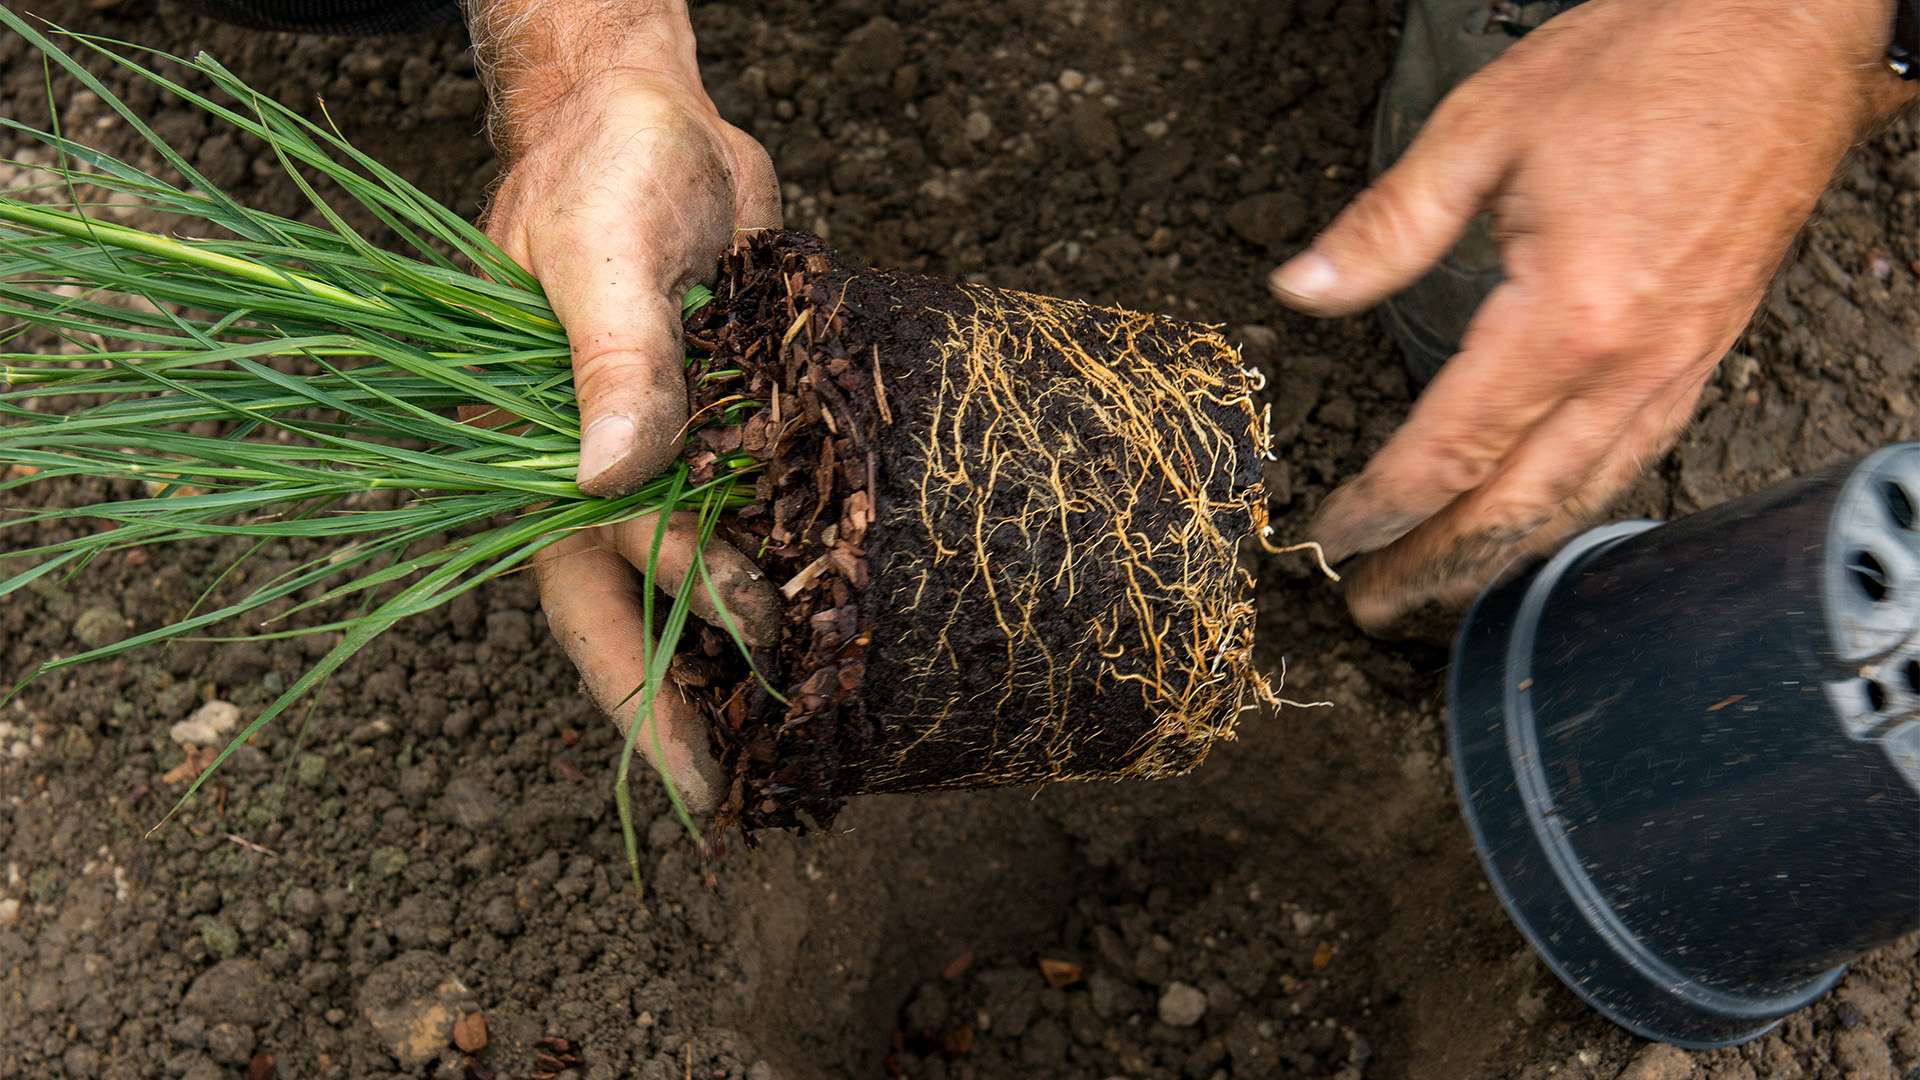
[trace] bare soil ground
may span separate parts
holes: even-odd
[[[1349,627],[1334,591],[1300,563],[1262,565],[1263,662],[1337,708],[1257,718],[1194,777],[1174,782],[861,800],[828,836],[780,837],[704,866],[652,790],[645,792],[645,897],[626,891],[609,785],[617,745],[546,634],[530,582],[511,582],[394,631],[324,689],[310,716],[270,729],[188,814],[143,840],[179,788],[163,777],[183,760],[167,729],[211,698],[256,710],[311,658],[310,646],[177,647],[47,679],[0,713],[0,1077],[441,1076],[692,1077],[1278,1077],[1877,1080],[1920,1075],[1920,969],[1912,940],[1865,959],[1832,997],[1747,1048],[1695,1055],[1645,1046],[1591,1014],[1533,959],[1487,890],[1452,801],[1442,743],[1442,652],[1372,643]],[[1111,0],[936,5],[928,0],[726,0],[697,9],[709,84],[724,112],[766,141],[785,181],[789,219],[861,259],[1227,323],[1268,371],[1284,459],[1270,467],[1278,521],[1300,521],[1390,433],[1411,397],[1392,348],[1368,320],[1315,323],[1278,311],[1260,280],[1361,186],[1366,125],[1399,17],[1393,0],[1134,4]],[[1909,121],[1872,140],[1846,168],[1743,348],[1718,373],[1698,423],[1620,512],[1677,515],[1920,431],[1920,129]],[[323,98],[350,136],[467,214],[479,212],[495,167],[481,134],[481,93],[457,30],[427,39],[347,42],[240,33],[143,0],[23,0],[54,21],[177,50],[206,48],[283,100]],[[45,657],[184,609],[233,550],[146,552],[9,602],[0,613],[0,667],[9,679]],[[139,90],[133,101],[211,176],[270,209],[298,212],[298,194],[269,161]],[[0,112],[43,116],[42,66],[0,43]],[[69,124],[116,148],[129,132],[63,89]],[[446,1044],[453,1016],[484,1013],[488,1044],[471,1057]],[[396,1019],[426,1032],[417,1058],[396,1059]],[[245,573],[270,575],[296,552],[271,549]]]

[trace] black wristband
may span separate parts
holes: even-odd
[[[1895,0],[1895,24],[1893,37],[1888,56],[1888,65],[1895,73],[1908,80],[1920,80],[1920,0]]]
[[[184,0],[188,8],[221,21],[253,29],[353,36],[415,33],[455,23],[461,14],[458,0]]]

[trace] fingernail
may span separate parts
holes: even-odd
[[[1338,272],[1329,258],[1310,250],[1297,256],[1273,272],[1270,278],[1270,287],[1277,293],[1310,301],[1323,300],[1338,282]]]
[[[637,430],[633,420],[624,414],[611,414],[594,421],[583,433],[580,462],[577,474],[577,483],[584,488],[621,463],[634,452]]]

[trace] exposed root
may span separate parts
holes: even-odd
[[[1273,555],[1286,555],[1311,550],[1315,556],[1318,566],[1322,573],[1332,581],[1337,583],[1341,581],[1341,577],[1328,563],[1323,548],[1318,542],[1308,541],[1280,547],[1271,540],[1273,529],[1270,525],[1263,528],[1259,535],[1259,542],[1264,550]]]
[[[1325,700],[1309,702],[1297,701],[1280,696],[1284,691],[1287,675],[1287,662],[1283,655],[1281,662],[1281,669],[1277,685],[1269,683],[1264,675],[1256,675],[1257,682],[1256,689],[1257,702],[1243,706],[1241,711],[1256,708],[1263,704],[1275,709],[1291,707],[1304,709],[1329,708],[1334,706],[1334,702]]]
[[[939,351],[918,503],[896,509],[927,538],[920,566],[889,566],[883,576],[917,599],[944,605],[944,627],[913,667],[924,678],[943,667],[991,664],[998,674],[994,700],[921,700],[922,732],[868,778],[874,789],[1175,775],[1195,767],[1215,740],[1231,737],[1243,702],[1264,688],[1250,665],[1255,617],[1251,576],[1235,555],[1245,532],[1266,529],[1265,497],[1259,483],[1236,484],[1253,451],[1271,453],[1271,436],[1237,352],[1219,333],[1133,313],[1001,290],[969,286],[973,312],[948,315],[951,333]],[[1136,694],[1156,723],[1120,757],[1074,753],[1102,735],[1100,717],[1074,710],[1072,688],[1091,685],[1106,693]],[[980,709],[997,709],[1018,694],[1023,702],[1018,722],[994,730],[994,746],[965,748],[981,768],[971,776],[917,776],[915,753],[948,738],[976,741]],[[953,630],[984,607],[999,627],[998,655],[983,656],[977,642],[957,649]],[[1083,612],[1085,632],[1067,641],[1036,628],[1036,613]],[[923,594],[933,570],[958,563],[964,585],[939,597]],[[971,719],[950,729],[945,722],[957,708]],[[1104,328],[1104,343],[1085,340],[1089,325]]]

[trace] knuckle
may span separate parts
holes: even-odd
[[[1535,488],[1505,493],[1489,500],[1476,514],[1478,534],[1489,549],[1500,550],[1519,544],[1533,536],[1551,521],[1562,508],[1584,485],[1584,478],[1576,475],[1557,475]]]
[[[756,140],[737,128],[728,127],[727,136],[734,154],[737,178],[752,186],[777,185],[776,171],[770,153]]]
[[[1478,143],[1491,137],[1503,127],[1512,124],[1516,115],[1506,83],[1510,77],[1495,64],[1475,72],[1442,99],[1431,115],[1421,137],[1436,142]]]
[[[1450,493],[1465,492],[1479,487],[1494,475],[1503,457],[1501,449],[1470,432],[1435,436],[1425,446],[1418,475],[1409,477],[1410,483],[1429,487]]]
[[[1436,139],[1454,139],[1468,137],[1485,130],[1492,121],[1494,110],[1490,105],[1488,87],[1490,79],[1485,69],[1471,76],[1442,98],[1429,119],[1424,133]]]
[[[1370,251],[1393,251],[1402,238],[1418,234],[1421,223],[1414,194],[1402,177],[1388,175],[1360,195],[1334,228]]]
[[[1601,291],[1593,291],[1567,298],[1563,328],[1554,338],[1554,353],[1568,361],[1581,364],[1596,363],[1617,357],[1629,352],[1637,333],[1631,306],[1621,301],[1616,295]]]
[[[630,399],[633,408],[645,408],[663,415],[678,413],[683,419],[688,407],[685,377],[676,364],[662,361],[652,353],[639,351],[611,341],[605,348],[577,351],[574,362],[575,382],[578,397],[584,403]]]

